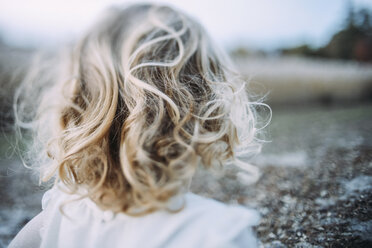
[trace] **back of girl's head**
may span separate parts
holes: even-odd
[[[84,189],[87,195],[102,207],[131,214],[148,212],[165,207],[168,199],[184,190],[199,166],[219,168],[222,164],[230,162],[240,163],[238,156],[255,152],[259,146],[256,142],[256,121],[254,109],[247,96],[245,84],[231,69],[224,56],[217,51],[204,30],[198,23],[186,15],[169,7],[149,5],[136,5],[125,8],[116,8],[108,11],[104,19],[86,34],[74,47],[63,71],[37,93],[43,97],[35,121],[38,127],[39,140],[44,142],[49,159],[46,168],[41,168],[44,181],[54,177],[74,192]],[[17,99],[16,109],[19,121],[23,109],[20,105],[25,94],[21,89]]]

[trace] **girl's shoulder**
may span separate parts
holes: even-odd
[[[214,229],[223,228],[229,227],[230,231],[237,231],[241,228],[247,226],[254,226],[259,224],[260,217],[257,211],[249,208],[238,205],[232,205],[220,202],[216,200],[204,197],[191,193],[187,193],[185,197],[186,201],[184,210],[180,212],[180,215],[186,215],[195,218],[201,218],[199,220],[207,223]],[[227,235],[226,229],[223,234]]]
[[[183,214],[181,210],[180,215],[186,215],[193,220],[194,224],[200,231],[200,235],[205,236],[208,247],[257,247],[257,241],[253,232],[252,227],[258,225],[260,220],[260,216],[257,211],[249,208],[238,205],[230,205],[208,198],[203,197],[189,192],[186,196],[186,204]]]
[[[56,241],[52,239],[64,240],[60,247],[99,247],[110,243],[110,247],[117,247],[125,242],[127,247],[257,247],[257,242],[251,227],[259,224],[259,216],[257,211],[240,206],[229,205],[191,193],[172,199],[168,207],[177,209],[184,202],[184,207],[181,211],[174,213],[167,211],[159,211],[140,217],[133,217],[121,213],[115,214],[109,211],[102,211],[91,201],[87,198],[74,201],[77,196],[69,195],[55,187],[45,194],[42,201],[43,209],[50,213],[41,237],[47,245]],[[60,213],[61,205],[63,205],[64,214]],[[70,239],[75,241],[68,243]],[[82,240],[90,240],[88,243]],[[59,229],[59,233],[54,232]]]

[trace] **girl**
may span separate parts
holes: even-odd
[[[258,224],[259,218],[257,212],[238,206],[230,206],[189,193],[188,189],[195,171],[201,166],[208,169],[216,169],[227,163],[232,163],[250,168],[238,158],[254,152],[261,146],[256,141],[256,122],[255,111],[246,94],[245,83],[239,80],[224,56],[218,52],[201,26],[188,16],[169,7],[143,4],[122,8],[111,9],[105,18],[80,40],[65,63],[64,69],[48,78],[44,75],[36,81],[32,75],[16,95],[16,120],[20,127],[36,127],[37,139],[46,152],[40,152],[40,146],[34,146],[42,156],[46,154],[48,158],[39,159],[42,180],[56,179],[54,185],[44,196],[42,202],[43,211],[26,225],[11,243],[10,247],[251,247],[258,246],[251,227]],[[22,121],[30,117],[30,102],[38,103],[38,110],[31,125]],[[36,92],[41,101],[37,102],[31,92]],[[47,82],[41,86],[34,83]]]

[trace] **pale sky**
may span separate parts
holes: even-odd
[[[158,1],[154,0],[146,2],[160,2],[170,4],[192,15],[204,25],[213,38],[224,47],[229,48],[238,45],[256,49],[270,49],[301,44],[305,42],[315,46],[323,45],[329,40],[331,35],[342,27],[346,16],[348,3],[352,2],[356,8],[364,6],[372,10],[372,0],[180,0]],[[136,2],[137,1],[115,0],[0,0],[0,32],[2,39],[11,44],[21,46],[52,46],[71,41],[80,35],[87,27],[93,23],[104,9],[112,4]]]

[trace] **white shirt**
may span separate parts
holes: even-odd
[[[209,199],[190,193],[185,194],[185,208],[177,213],[170,213],[166,211],[159,211],[140,217],[134,217],[121,213],[115,214],[110,211],[101,211],[90,199],[86,198],[76,201],[66,202],[76,198],[76,196],[67,194],[54,187],[43,195],[42,205],[45,215],[43,227],[40,232],[42,240],[40,248],[62,247],[75,248],[85,248],[104,247],[143,248],[202,247],[210,248],[225,247],[257,247],[257,241],[252,231],[251,227],[258,224],[259,216],[257,212],[240,206],[229,206],[214,200]],[[60,208],[61,204],[65,204],[64,208],[65,214],[61,213]]]

